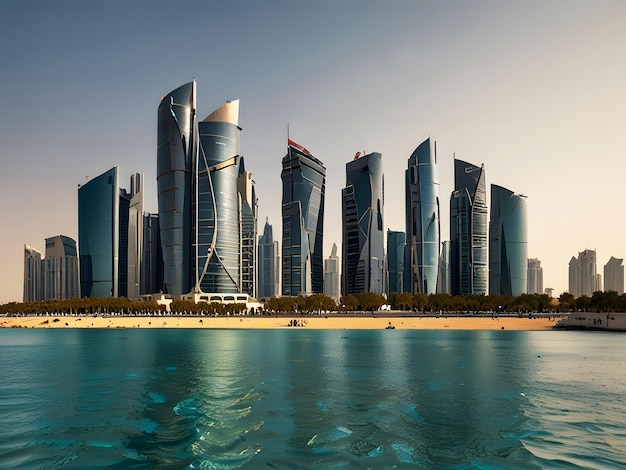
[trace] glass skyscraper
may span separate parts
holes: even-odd
[[[267,299],[273,296],[279,295],[278,287],[279,283],[279,275],[280,267],[278,261],[278,248],[273,239],[273,230],[267,219],[262,235],[258,240],[258,297],[262,299]]]
[[[295,296],[302,294],[323,293],[323,233],[325,186],[325,168],[322,162],[312,155],[308,150],[288,139],[288,152],[282,160],[282,220],[283,224],[282,263],[282,295]]]
[[[388,293],[399,293],[404,292],[404,264],[406,240],[405,233],[403,232],[387,230],[387,251]]]
[[[450,206],[450,269],[451,295],[466,295],[471,294],[486,295],[488,291],[488,216],[485,175],[484,166],[479,167],[464,161],[455,159],[455,189],[451,195]]]
[[[257,227],[258,207],[253,177],[251,172],[245,170],[244,159],[242,156],[239,162],[238,189],[240,200],[241,222],[240,238],[241,248],[241,291],[253,297],[257,296],[256,280],[257,258],[256,246],[257,240]]]
[[[384,244],[383,219],[384,189],[382,163],[382,156],[379,152],[361,156],[358,152],[354,159],[346,164],[346,185],[342,192],[342,221],[343,245],[342,268],[342,295],[350,295],[371,292],[382,294],[384,290]]]
[[[489,294],[494,295],[519,296],[526,293],[528,264],[527,251],[527,203],[524,196],[497,185],[491,185],[491,196],[489,234]]]
[[[76,242],[72,238],[62,235],[48,238],[45,241],[46,246],[44,264],[44,299],[64,299],[80,297],[79,286],[79,265]]]
[[[126,296],[128,229],[128,216],[129,198],[125,191],[119,189],[118,166],[115,167],[79,187],[78,192],[79,261],[80,265],[80,292],[82,297],[111,297]]]
[[[23,301],[26,302],[33,302],[43,300],[44,290],[43,286],[42,263],[42,253],[30,246],[24,244],[24,278]]]
[[[437,293],[437,283],[439,267],[440,247],[440,207],[438,191],[439,187],[436,170],[437,159],[435,142],[428,138],[419,145],[408,160],[408,167],[405,173],[406,203],[406,238],[404,288],[404,292],[432,294]]]

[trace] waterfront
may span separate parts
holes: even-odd
[[[338,468],[618,468],[626,459],[626,385],[623,380],[626,350],[623,333],[569,331],[347,330],[277,329],[260,330],[136,329],[0,329],[0,467],[5,468]]]

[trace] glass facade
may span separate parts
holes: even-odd
[[[61,235],[45,239],[46,249],[44,263],[44,299],[66,299],[80,297],[79,286],[79,263],[76,242],[72,238]]]
[[[130,299],[137,299],[141,294],[147,292],[141,292],[141,271],[143,251],[142,245],[143,245],[144,218],[143,209],[144,205],[143,198],[143,175],[136,173],[131,176],[131,183],[129,196],[128,221],[128,248],[127,283],[127,297]]]
[[[358,156],[346,165],[346,186],[342,191],[342,221],[343,245],[342,268],[342,295],[350,295],[371,292],[382,294],[384,290],[384,244],[383,221],[383,183],[382,154],[372,153],[364,156]]]
[[[404,292],[404,261],[405,255],[406,237],[404,232],[387,230],[387,259],[388,281],[387,293],[399,293]]]
[[[527,202],[525,197],[500,186],[491,185],[491,196],[489,234],[489,294],[494,295],[519,296],[526,293],[528,265],[527,251]]]
[[[125,226],[127,234],[127,220],[123,228],[120,223],[120,205],[124,206],[123,198],[120,194],[118,179],[118,166],[110,170],[82,185],[78,190],[78,216],[80,279],[80,292],[82,297],[117,297],[121,292],[125,292],[125,286],[121,285],[120,274],[120,266],[126,267],[126,252],[120,249],[120,234]],[[126,214],[128,206],[126,203]]]
[[[276,258],[278,254],[275,250],[275,245],[273,239],[273,230],[267,219],[262,235],[258,238],[258,297],[261,299],[267,299],[280,293],[276,290],[277,281],[277,271],[280,269]]]
[[[141,294],[153,294],[163,290],[163,268],[162,251],[160,237],[159,218],[157,214],[144,213],[143,220],[143,235],[141,265]]]
[[[283,191],[282,196],[283,241],[282,246],[282,294],[296,296],[302,294],[323,293],[323,230],[325,187],[325,166],[307,150],[289,139],[287,155],[283,158],[281,175]]]
[[[242,287],[240,242],[241,230],[238,186],[239,166],[239,153],[238,100],[227,103],[212,113],[203,121],[199,123],[200,149],[197,167],[197,192],[192,210],[195,215],[193,223],[195,264],[194,268],[196,284],[194,291],[208,293],[240,293]]]
[[[258,208],[256,195],[252,173],[245,170],[244,159],[242,156],[240,160],[238,182],[238,188],[240,199],[241,223],[241,291],[255,298],[257,294],[256,290],[256,267],[257,263],[256,252],[257,226]]]
[[[479,167],[467,162],[455,159],[455,191],[451,194],[450,207],[450,263],[451,295],[466,295],[471,294],[486,295],[488,291],[488,216],[485,175],[484,166]]]
[[[408,167],[405,173],[406,203],[406,238],[404,288],[404,292],[432,294],[436,293],[439,267],[440,247],[440,218],[439,185],[436,172],[437,164],[436,143],[429,138],[419,145],[408,160]]]
[[[42,264],[42,253],[30,246],[24,244],[24,278],[23,301],[28,302],[40,301],[43,300],[43,287]]]
[[[164,269],[164,292],[178,296],[190,292],[192,287],[192,257],[191,253],[192,227],[191,197],[193,193],[192,186],[192,175],[198,152],[197,121],[195,106],[195,82],[192,81],[176,89],[163,98],[158,110],[157,161],[157,180],[158,202]]]

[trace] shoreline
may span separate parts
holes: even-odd
[[[233,316],[210,317],[188,316],[63,316],[56,315],[44,316],[0,317],[0,328],[94,328],[98,329],[115,328],[124,328],[165,329],[172,328],[215,329],[332,329],[336,330],[365,329],[380,329],[429,330],[441,329],[460,330],[514,330],[537,331],[552,330],[553,326],[559,321],[560,317],[539,316],[535,317],[501,316],[434,316],[393,314],[377,315],[364,314],[357,316],[335,315]]]

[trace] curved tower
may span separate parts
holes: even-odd
[[[429,138],[419,145],[408,160],[408,167],[405,173],[406,203],[406,235],[404,291],[410,293],[435,294],[437,290],[440,250],[440,207],[438,191],[439,187],[436,170],[437,161],[436,148],[436,143]]]
[[[451,295],[488,294],[488,216],[486,198],[486,186],[484,164],[479,167],[467,162],[455,159],[455,191],[451,194],[450,207],[450,265]]]
[[[192,243],[194,248],[194,292],[199,293],[241,293],[241,269],[240,236],[241,228],[238,187],[239,165],[239,134],[241,130],[238,126],[239,100],[227,102],[208,116],[198,124],[200,145],[197,166],[197,182],[195,190],[194,225],[195,239]]]
[[[191,269],[192,215],[191,206],[193,190],[193,173],[197,159],[198,147],[196,108],[196,83],[192,81],[181,86],[164,97],[158,109],[157,172],[158,207],[164,270],[164,292],[178,296],[190,292],[192,287]]]
[[[322,162],[312,155],[308,150],[288,139],[288,151],[282,162],[281,176],[283,189],[282,196],[283,237],[282,250],[282,295],[292,296],[314,293],[323,293],[323,259],[322,255],[325,184],[325,168]]]
[[[527,247],[527,202],[524,196],[515,193],[503,187],[491,184],[490,222],[489,227],[489,294],[494,295],[519,296],[526,293],[527,285],[528,260]]]
[[[383,192],[382,154],[372,153],[361,157],[359,152],[354,159],[346,164],[346,187],[342,190],[343,242],[342,271],[342,295],[350,295],[371,292],[382,294],[384,289]]]

